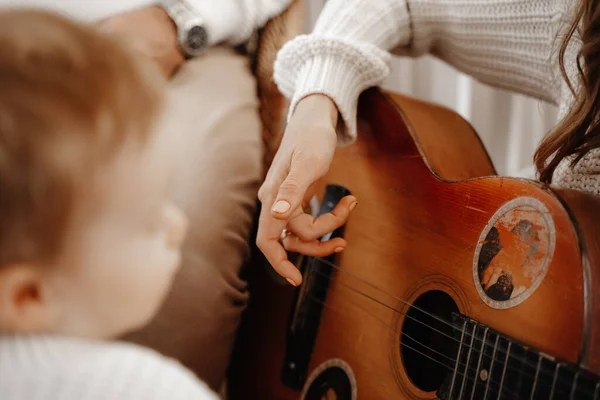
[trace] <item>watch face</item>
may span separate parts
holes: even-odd
[[[186,43],[187,46],[190,51],[195,53],[204,50],[208,45],[208,37],[206,29],[201,26],[194,26],[188,31],[188,35]]]

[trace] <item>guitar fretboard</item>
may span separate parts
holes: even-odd
[[[454,313],[453,320],[455,335],[459,342],[457,355],[452,372],[438,393],[439,397],[444,400],[463,399],[523,399],[600,400],[600,378],[570,363],[561,361],[530,348],[462,315]]]

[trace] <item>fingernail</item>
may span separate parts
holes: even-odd
[[[338,247],[334,249],[335,253],[340,253],[345,250],[343,247]]]
[[[289,278],[286,278],[287,281],[293,286],[297,286],[297,285],[294,281]]]
[[[350,212],[351,211],[355,208],[358,203],[358,201],[353,202],[349,207]]]
[[[290,208],[290,204],[286,201],[281,200],[274,204],[273,208],[272,206],[272,211],[276,213],[283,213],[287,212]]]

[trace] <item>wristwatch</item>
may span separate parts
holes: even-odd
[[[204,25],[204,21],[197,11],[192,8],[186,0],[160,0],[160,5],[174,22],[177,28],[178,39],[180,47],[186,56],[191,57],[196,57],[202,54],[209,46],[209,40],[208,33]]]

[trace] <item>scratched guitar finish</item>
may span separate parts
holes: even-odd
[[[306,279],[301,288],[292,288],[274,274],[257,252],[247,275],[252,296],[235,348],[228,385],[229,399],[321,399],[600,399],[600,226],[600,200],[584,194],[548,187],[532,181],[498,177],[476,133],[460,116],[447,109],[373,88],[362,95],[359,107],[359,141],[338,151],[327,176],[320,182],[321,212],[327,212],[346,192],[355,195],[360,201],[344,228],[332,233],[346,238],[349,246],[344,253],[326,259],[301,258],[297,264]]]

